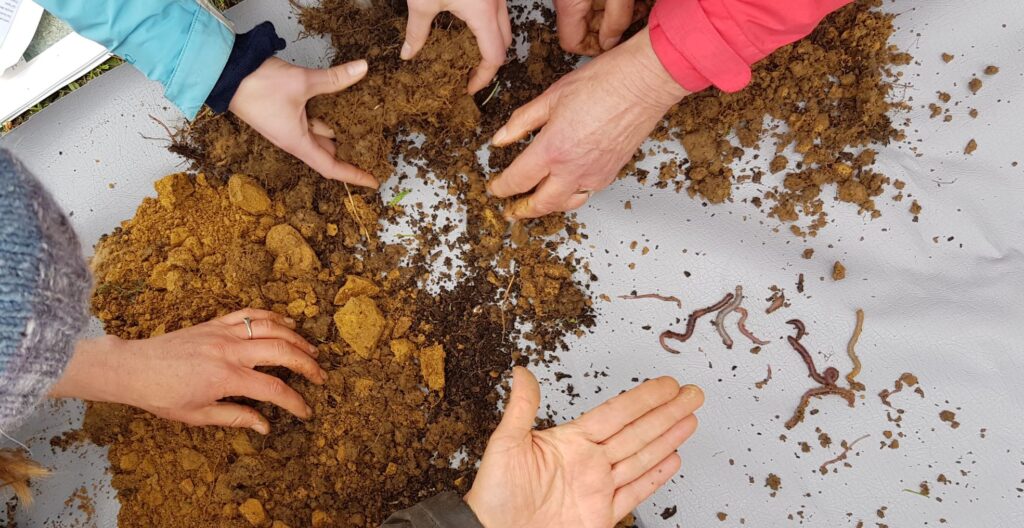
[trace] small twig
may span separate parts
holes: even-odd
[[[150,118],[158,124],[164,129],[168,136],[168,140],[172,142],[174,135],[168,126],[159,119],[151,114],[147,114]]]
[[[731,336],[728,333],[725,326],[725,319],[728,314],[734,311],[742,302],[743,298],[741,286],[736,286],[734,299],[721,309],[715,317],[714,324],[726,348],[731,350],[733,343]]]
[[[672,353],[678,354],[681,352],[670,347],[665,343],[666,339],[672,339],[684,342],[691,338],[693,334],[697,320],[703,316],[721,309],[732,301],[734,295],[730,293],[713,305],[695,310],[688,316],[685,333],[680,333],[669,330],[662,332],[659,337],[660,344],[665,350]]]
[[[353,216],[356,220],[360,228],[365,239],[369,242],[369,234],[362,221],[359,213],[355,206],[354,200],[347,182],[343,182],[344,187],[348,196],[351,212]]]
[[[650,293],[652,294],[630,295],[619,295],[618,298],[627,300],[648,299],[655,299],[668,302],[673,302],[677,304],[677,307],[682,308],[682,303],[680,299],[674,296],[666,296]]]
[[[491,92],[480,105],[482,107],[486,105],[491,99],[491,98],[495,96],[498,91],[500,87],[500,83],[496,82],[494,87]]]
[[[847,346],[847,352],[853,364],[852,370],[845,376],[852,390],[859,391],[865,390],[865,386],[861,383],[855,380],[856,376],[860,373],[862,366],[861,362],[855,350],[856,345],[862,330],[864,319],[864,313],[862,309],[856,310],[856,323],[855,328]]]
[[[748,316],[748,311],[742,307],[736,307],[735,310],[740,316],[737,325],[741,333],[756,345],[766,345],[770,343],[769,341],[759,339],[745,326],[745,322]]]
[[[824,475],[827,474],[829,465],[843,461],[847,459],[849,453],[857,443],[869,437],[871,434],[866,434],[848,443],[844,441],[842,444],[843,451],[838,456],[823,463],[819,468],[819,472]]]

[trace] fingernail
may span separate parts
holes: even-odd
[[[251,429],[262,435],[266,435],[269,434],[269,426],[261,422],[251,426]]]
[[[285,317],[284,320],[285,324],[293,327],[296,325],[296,321],[290,317]]]
[[[367,72],[368,68],[368,63],[364,60],[359,60],[348,64],[346,67],[348,74],[354,77],[362,76]]]
[[[613,38],[608,38],[601,41],[601,46],[603,50],[608,50],[610,49],[619,43],[621,37],[615,37]]]
[[[322,382],[326,382],[328,377],[328,376],[327,372],[323,369],[321,367],[320,371],[320,375]]]
[[[693,384],[683,386],[680,390],[680,395],[684,396],[685,398],[690,399],[698,397],[703,393],[701,388]]]
[[[309,346],[310,353],[315,356],[318,355],[318,351],[317,347],[311,344]]]
[[[507,127],[502,126],[493,136],[492,139],[492,144],[500,145],[504,143],[508,134]]]
[[[313,412],[312,408],[311,407],[307,405],[305,409],[305,412],[306,418],[310,418],[312,416]]]
[[[412,46],[408,42],[404,42],[400,52],[400,56],[402,60],[409,60],[412,56]]]

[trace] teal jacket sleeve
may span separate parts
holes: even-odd
[[[52,14],[68,23],[76,32],[103,45],[143,72],[147,77],[162,84],[165,90],[165,97],[172,102],[190,119],[195,117],[220,76],[231,52],[235,36],[230,23],[205,0],[35,0]]]

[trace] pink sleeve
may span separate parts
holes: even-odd
[[[658,0],[650,15],[649,32],[653,48],[661,63],[676,81],[690,92],[697,92],[713,85],[726,92],[739,91],[747,85],[751,78],[750,66],[779,48],[809,34],[826,15],[853,0]]]

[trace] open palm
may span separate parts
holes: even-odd
[[[680,387],[673,378],[663,377],[648,381],[629,391],[613,398],[577,419],[550,429],[538,431],[532,429],[540,401],[539,384],[527,369],[516,367],[512,391],[503,419],[490,440],[475,482],[465,499],[486,528],[562,527],[604,528],[612,526],[676,474],[681,462],[676,450],[697,428],[697,419],[692,413],[704,402],[701,390],[694,386]]]

